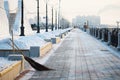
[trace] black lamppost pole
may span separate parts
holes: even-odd
[[[119,21],[115,22],[117,23],[117,30],[119,30],[119,24],[120,22]]]
[[[57,30],[57,9],[55,12],[55,30]]]
[[[25,36],[24,33],[24,5],[23,0],[21,0],[21,25],[20,30],[21,28],[21,32],[20,36]]]
[[[53,6],[52,9],[52,25],[51,30],[53,31],[54,26],[53,23]]]
[[[46,32],[48,32],[48,1],[46,0]]]
[[[37,33],[40,33],[39,20],[39,0],[37,0]]]
[[[58,29],[60,29],[60,6],[61,0],[59,0],[59,7],[58,18]]]

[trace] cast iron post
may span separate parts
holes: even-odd
[[[20,28],[21,32],[20,36],[25,36],[24,31],[24,5],[23,0],[21,2],[21,27]]]
[[[46,32],[48,32],[48,5],[47,4],[48,4],[47,0],[46,0]]]
[[[52,25],[51,30],[53,31],[54,26],[53,23],[53,6],[52,9]]]
[[[39,20],[39,0],[37,0],[37,33],[40,33]]]

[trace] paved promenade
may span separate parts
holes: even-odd
[[[112,54],[112,53],[103,46],[97,40],[86,33],[78,29],[73,29],[69,34],[64,40],[54,53],[52,54],[48,60],[44,65],[51,68],[56,69],[55,71],[40,71],[42,72],[32,70],[27,74],[20,80],[120,80],[120,59]]]

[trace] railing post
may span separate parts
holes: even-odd
[[[93,28],[93,36],[95,36],[95,28]]]
[[[93,28],[91,28],[91,34],[93,37]]]
[[[102,41],[104,41],[104,34],[105,32],[103,28],[102,33]]]
[[[96,27],[95,30],[95,35],[94,35],[96,38]]]
[[[98,30],[98,34],[97,38],[100,39],[100,29]]]
[[[108,35],[108,45],[112,44],[111,43],[111,32],[109,30]]]
[[[120,30],[118,33],[118,42],[117,49],[120,50]]]

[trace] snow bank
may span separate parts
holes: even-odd
[[[18,0],[8,0],[9,6],[9,12],[12,13],[16,13],[18,9]],[[14,4],[14,5],[13,6],[13,4]]]
[[[45,39],[50,39],[56,36],[54,35],[53,34],[49,32],[46,32],[41,35],[45,36]]]
[[[31,46],[40,46],[40,47],[46,44],[46,42],[40,37],[36,35],[31,35],[33,36],[29,36],[17,37],[18,38],[14,39],[14,43],[20,48],[18,49],[30,49]],[[1,39],[0,42],[1,46],[0,44],[0,49],[12,49],[12,47],[8,44],[12,42],[9,40],[11,38],[5,38],[7,39]]]
[[[41,33],[37,34],[39,33],[35,34],[43,39],[50,39],[55,37],[71,29],[72,28],[67,28],[69,29],[61,29],[52,31],[46,32],[42,32],[45,30],[41,30]]]
[[[0,72],[5,69],[9,67],[11,65],[15,63],[17,61],[8,61],[8,59],[6,58],[0,57]]]
[[[61,34],[66,32],[67,31],[72,29],[73,28],[69,28],[65,29],[61,29],[52,31],[50,33],[54,35],[55,36],[57,36]]]
[[[33,35],[31,36],[20,37],[20,38],[14,40],[15,44],[18,46],[19,46],[20,49],[30,49],[30,46],[40,46],[40,47],[44,45],[45,44],[47,43],[42,39],[43,38],[36,36],[38,35]]]
[[[14,41],[17,46],[21,49],[30,49],[31,46],[40,46],[40,47],[46,44],[46,43],[45,39],[49,39],[53,38],[57,35],[61,35],[60,34],[65,32],[71,29],[72,28],[67,29],[61,30],[63,29],[59,30],[57,30],[48,32],[38,33],[33,34],[35,35],[27,36],[14,36]],[[12,47],[7,43],[11,43],[9,39],[10,39],[9,36],[8,38],[2,39],[0,41],[0,45],[1,43],[0,48],[1,49],[12,49]]]
[[[1,38],[5,36],[9,36],[9,25],[8,20],[4,7],[4,0],[0,0],[0,38]]]
[[[0,49],[4,50],[5,49],[12,49],[12,47],[7,43],[11,42],[9,40],[9,38],[4,38],[6,39],[1,39],[0,42]]]

